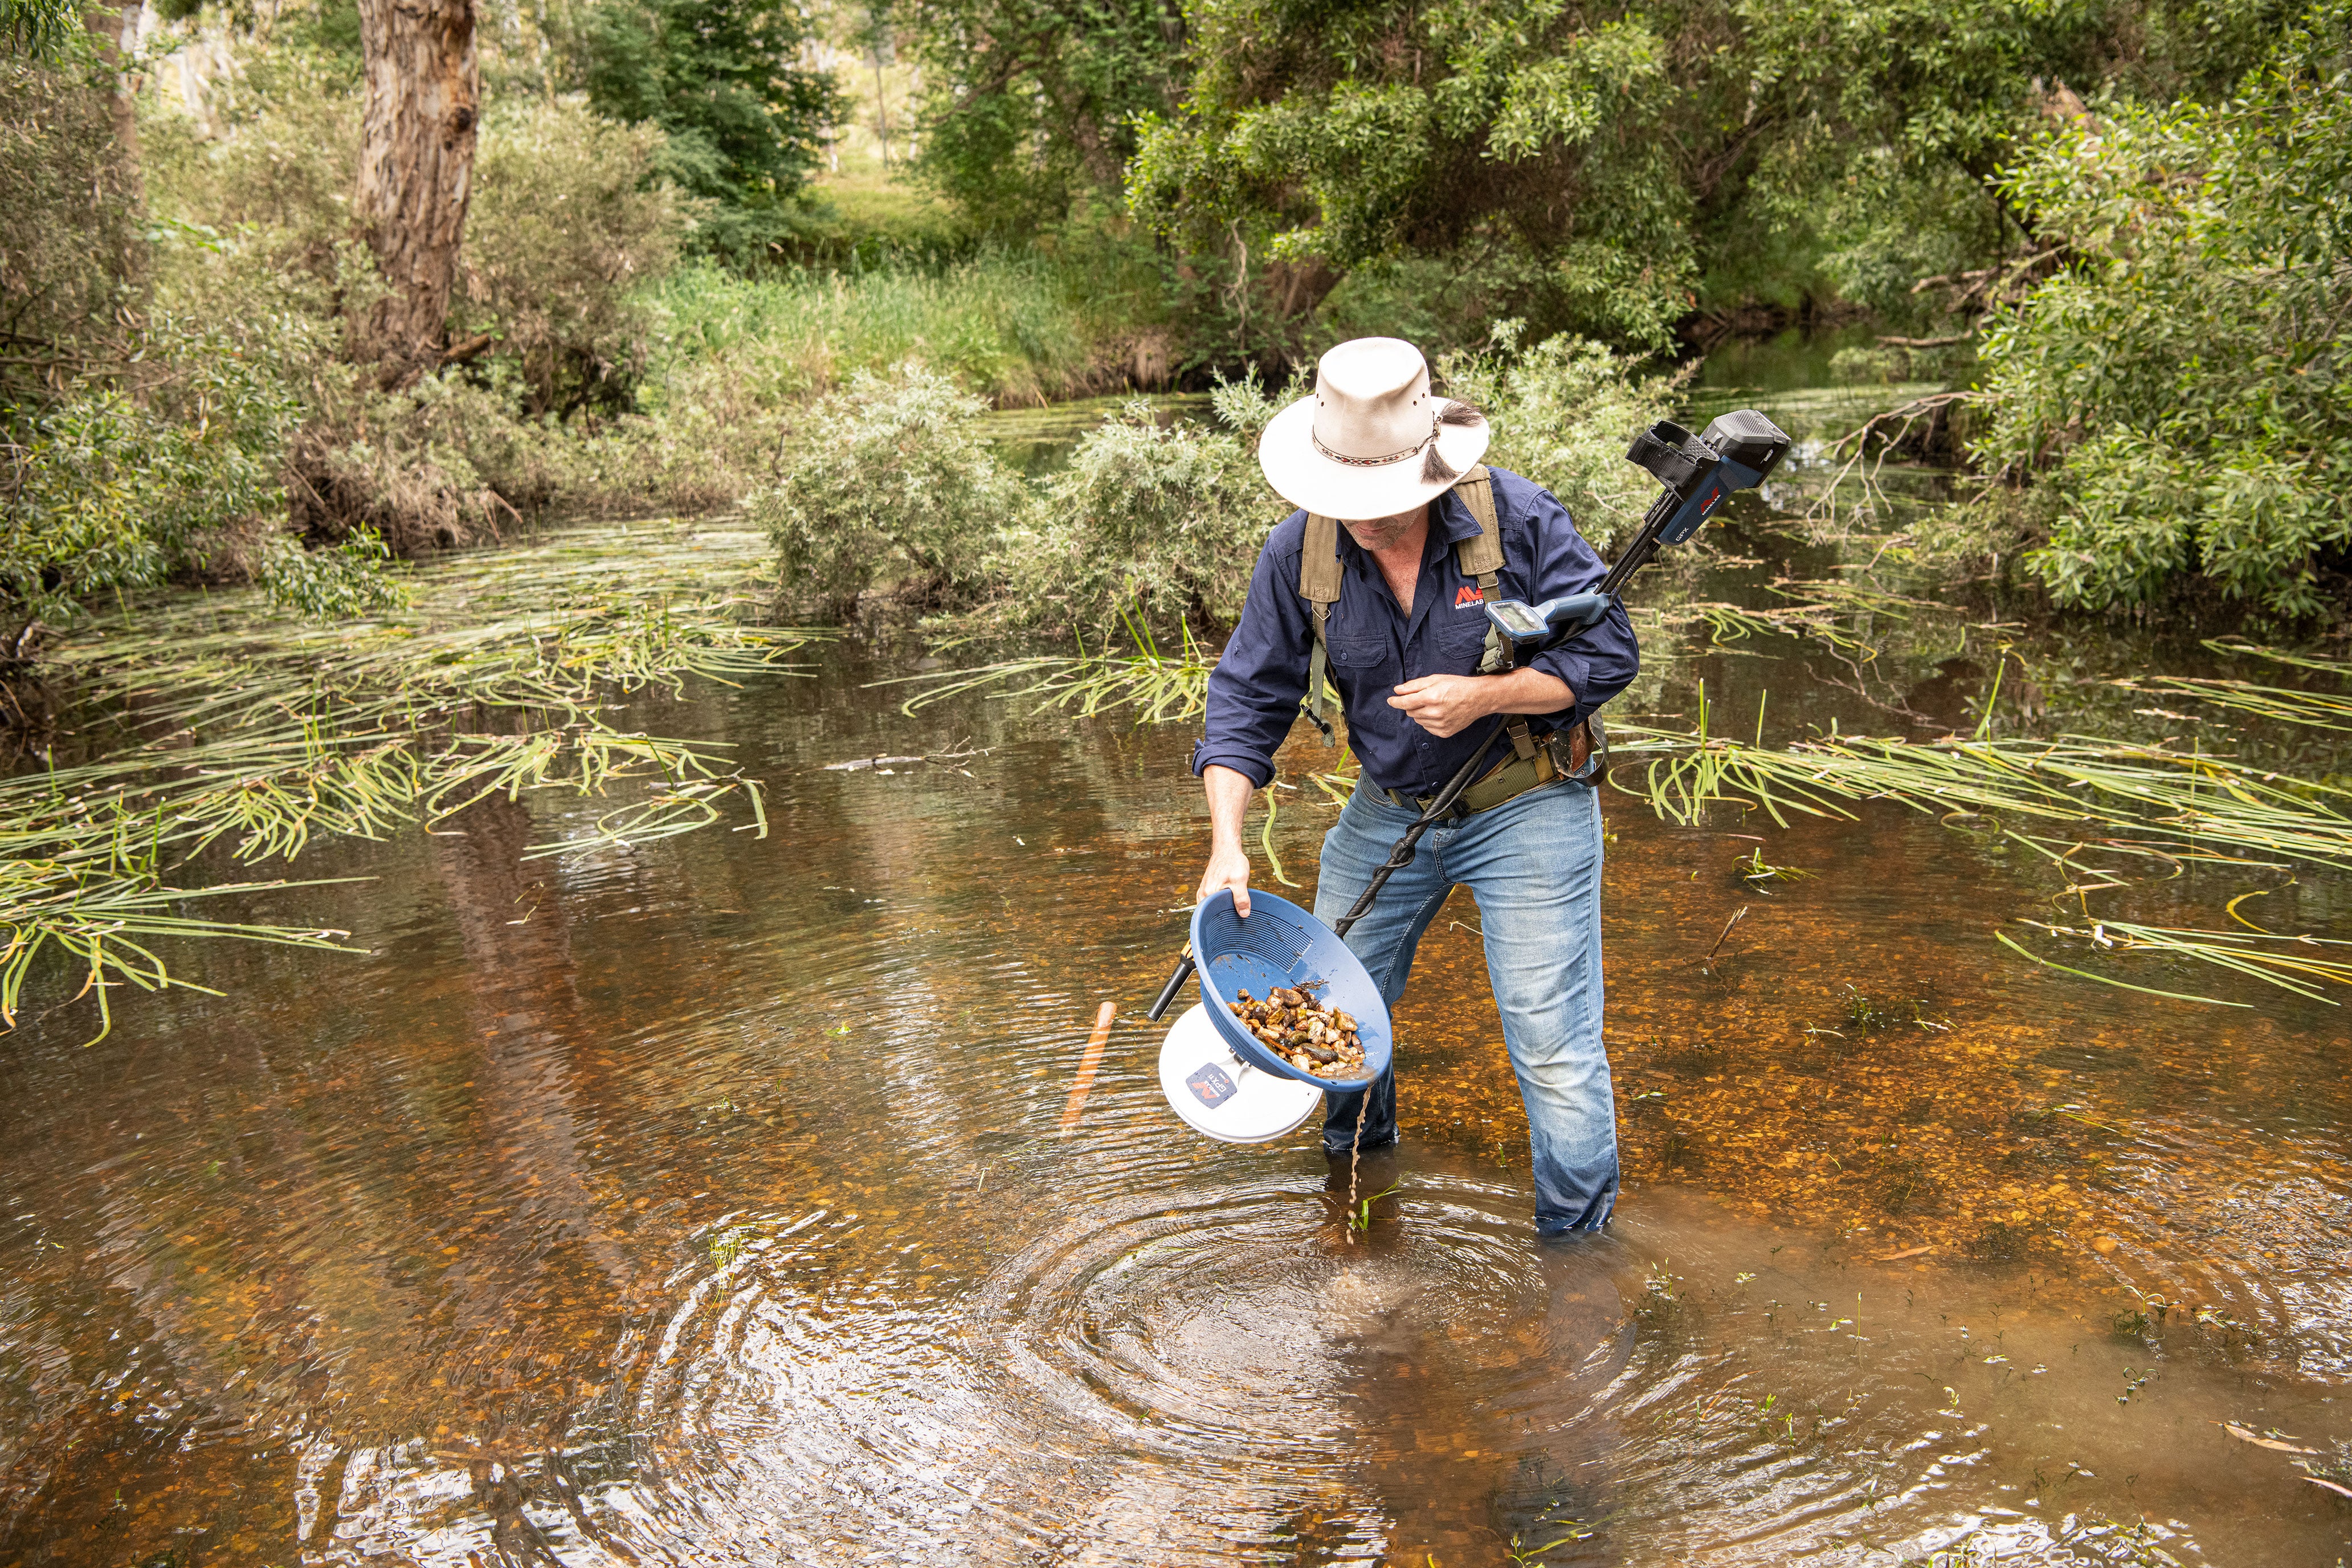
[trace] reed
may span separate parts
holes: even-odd
[[[1181,627],[1181,652],[1162,653],[1143,617],[1129,604],[1118,612],[1135,651],[1102,651],[1035,656],[884,680],[874,686],[913,685],[921,689],[900,705],[906,713],[967,693],[982,692],[1001,700],[1033,699],[1031,715],[1054,710],[1084,717],[1131,709],[1138,723],[1183,720],[1204,711],[1206,681],[1216,659],[1200,647],[1188,626]],[[1767,590],[1786,602],[1759,608],[1714,601],[1693,601],[1643,610],[1643,619],[1661,631],[1683,634],[1704,630],[1710,644],[1721,649],[1753,637],[1781,635],[1819,640],[1851,665],[1864,664],[1877,656],[1858,622],[1870,616],[1902,621],[1927,603],[1842,581],[1783,580]]]
[[[2150,953],[2211,964],[2335,1006],[2341,1004],[2318,987],[2321,984],[2352,985],[2352,962],[2326,956],[2326,950],[2352,948],[2352,942],[2310,936],[2154,926],[2108,920],[2080,927],[2022,921],[2051,934],[2087,941],[2095,950],[2123,953]],[[2003,936],[2003,942],[2035,962],[2125,989],[2149,991],[2105,975],[2054,963]],[[2248,1005],[2210,997],[2160,991],[2156,994],[2220,1005]]]
[[[1206,681],[1215,660],[1201,647],[1187,626],[1181,627],[1181,647],[1176,654],[1163,653],[1148,626],[1129,608],[1119,611],[1136,651],[1130,654],[1086,653],[1081,643],[1078,654],[1037,656],[954,670],[937,671],[869,683],[874,687],[913,685],[921,689],[900,704],[909,717],[924,708],[976,690],[1003,700],[1035,700],[1026,710],[1031,716],[1053,710],[1086,718],[1130,709],[1137,723],[1172,722],[1204,711]]]
[[[2273,868],[2297,863],[2352,869],[2352,788],[2334,778],[2303,778],[2228,752],[2123,742],[2072,732],[2040,738],[1949,735],[1935,741],[1832,733],[1779,747],[1764,745],[1760,703],[1750,741],[1718,732],[1704,681],[1699,683],[1695,728],[1679,731],[1612,721],[1612,786],[1646,799],[1661,818],[1692,826],[1718,805],[1761,811],[1784,828],[1797,816],[1856,819],[1864,802],[1881,800],[2023,845],[2067,877],[2059,897],[2079,900],[2087,922],[2090,894],[2128,887],[2132,879],[2099,862],[2119,856],[2156,862],[2176,876],[2189,864]],[[976,689],[1082,715],[1131,708],[1140,722],[1188,718],[1203,710],[1210,660],[1187,634],[1181,656],[1162,656],[1141,626],[1129,626],[1138,651],[1038,658],[914,678],[923,688],[906,710]],[[1662,629],[1703,634],[1718,647],[1769,634],[1814,638],[1852,666],[1873,659],[1872,623],[1907,621],[1926,602],[1836,580],[1774,584],[1778,603],[1755,607],[1698,601],[1646,611]],[[2144,926],[2097,921],[2101,951],[2200,962],[2315,997],[2317,984],[2345,980],[2346,965],[2311,952],[2312,939]],[[2200,698],[2250,717],[2333,729],[2352,727],[2352,700],[2252,682],[2181,677],[2111,682],[2131,689]],[[2352,666],[2248,644],[2215,643],[2214,650],[2335,674],[2352,674]],[[2214,998],[2137,985],[2046,959],[1997,931],[2000,941],[2032,962],[2116,985],[2191,1002]],[[1325,802],[1343,805],[1357,780],[1345,761],[1336,771],[1307,774]],[[1743,868],[1752,883],[1799,875],[1764,863],[1760,852]]]
[[[2243,638],[2205,639],[2203,646],[2213,651],[2231,656],[2249,657],[2334,675],[2340,678],[2352,678],[2352,661],[2328,659],[2315,655],[2254,644]]]
[[[1790,813],[1852,818],[1864,800],[1885,800],[1950,821],[1995,816],[2070,826],[2117,845],[2172,858],[2244,861],[2253,856],[2352,869],[2352,788],[2259,767],[2225,754],[2067,735],[2048,739],[1945,738],[1927,742],[1835,733],[1773,749],[1712,733],[1702,685],[1696,730],[1686,734],[1626,724],[1612,725],[1612,749],[1622,758],[1650,757],[1638,791],[1664,818],[1690,826],[1717,802],[1761,809],[1784,827]]]
[[[343,932],[172,913],[184,900],[305,885],[279,879],[185,887],[195,858],[217,846],[239,866],[294,861],[316,837],[380,838],[408,825],[438,821],[488,795],[549,788],[604,796],[625,780],[636,784],[583,836],[531,847],[533,856],[646,841],[709,825],[740,804],[765,834],[760,784],[715,748],[617,728],[610,700],[650,689],[677,693],[690,677],[726,682],[790,668],[785,657],[822,634],[761,626],[765,540],[754,533],[654,524],[567,531],[536,544],[457,555],[408,574],[406,607],[369,619],[321,625],[269,610],[256,593],[157,596],[84,628],[55,647],[49,669],[73,698],[78,728],[106,736],[90,760],[0,780],[0,1018],[12,1025],[35,961],[54,946],[79,961],[110,1029],[109,985],[187,986],[143,941],[164,937],[225,937],[327,948]]]
[[[2352,869],[2352,790],[2332,782],[2299,778],[2228,755],[2066,735],[2041,740],[1947,737],[1931,742],[1834,734],[1772,749],[1713,733],[1702,684],[1696,730],[1683,734],[1622,724],[1612,726],[1612,747],[1621,757],[1649,755],[1638,791],[1663,818],[1691,826],[1717,804],[1762,810],[1784,826],[1791,815],[1853,818],[1864,801],[1885,800],[1963,827],[1981,826],[2046,858],[2069,879],[2057,897],[2080,900],[2084,927],[2023,922],[2053,935],[2086,940],[2096,952],[2197,962],[2333,1005],[2323,986],[2352,984],[2352,963],[2328,953],[2352,944],[2317,937],[2159,926],[2090,918],[2089,895],[2131,885],[2116,868],[2093,863],[2121,854],[2158,861],[2177,875],[2190,862],[2275,868],[2294,863]],[[2052,959],[1996,930],[1997,942],[2034,963],[2110,985],[2169,999],[2242,1007],[2245,1003],[2138,984]]]

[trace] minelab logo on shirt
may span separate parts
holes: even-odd
[[[1483,604],[1483,595],[1480,588],[1475,584],[1465,584],[1459,589],[1455,602],[1455,607]]]

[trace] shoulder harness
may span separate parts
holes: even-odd
[[[1339,522],[1331,517],[1307,514],[1297,590],[1310,608],[1312,639],[1305,708],[1328,745],[1336,744],[1336,735],[1325,711],[1328,668],[1327,626],[1330,607],[1339,596],[1343,576],[1338,552]],[[1472,466],[1452,488],[1481,526],[1479,535],[1456,542],[1454,547],[1459,571],[1477,582],[1482,601],[1494,602],[1498,596],[1498,574],[1505,557],[1489,470],[1482,464]],[[1478,674],[1507,669],[1511,654],[1498,628],[1488,623]],[[1525,717],[1514,715],[1507,728],[1516,755],[1523,762],[1535,754],[1536,746]]]

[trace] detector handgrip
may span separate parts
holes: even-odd
[[[1169,1010],[1183,985],[1195,973],[1196,964],[1192,950],[1188,944],[1177,965],[1156,999],[1147,1012],[1148,1018],[1154,1022],[1160,1021]]]

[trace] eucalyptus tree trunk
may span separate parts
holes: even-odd
[[[355,214],[389,291],[369,310],[360,328],[358,352],[380,364],[383,385],[399,386],[439,364],[448,304],[469,196],[478,116],[479,89],[474,0],[360,0],[366,92]]]

